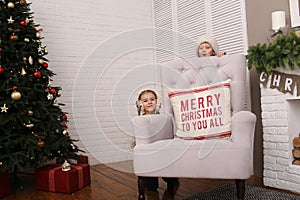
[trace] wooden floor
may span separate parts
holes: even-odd
[[[119,164],[114,166],[99,165],[91,166],[91,185],[82,189],[72,194],[64,194],[41,191],[37,191],[34,184],[35,178],[35,174],[19,174],[19,177],[22,183],[23,188],[22,190],[14,184],[11,190],[11,195],[5,198],[7,200],[133,200],[137,199],[138,194],[137,191],[137,177],[128,170],[123,167],[119,168],[123,170],[116,170],[120,166]],[[160,179],[158,193],[150,192],[146,192],[146,199],[150,200],[171,199],[177,200],[185,198],[202,191],[206,191],[229,183],[234,183],[234,180],[222,180],[200,179],[191,179],[183,178],[179,179],[180,185],[174,197],[172,196],[165,195],[166,183]],[[262,178],[252,177],[245,183],[256,186],[263,187]],[[287,191],[283,192],[292,193]]]

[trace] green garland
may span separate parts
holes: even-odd
[[[295,31],[291,31],[288,36],[280,35],[270,44],[262,44],[258,43],[257,45],[250,46],[248,49],[248,54],[246,57],[248,61],[248,68],[250,69],[254,66],[258,72],[265,72],[269,75],[273,69],[282,68],[286,69],[287,67],[291,69],[300,68],[300,38],[296,35]]]

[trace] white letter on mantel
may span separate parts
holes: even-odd
[[[266,77],[268,77],[267,74],[268,73],[262,72],[260,75],[260,80],[261,82],[265,82],[266,81]]]
[[[285,89],[283,90],[288,91],[292,91],[291,86],[293,82],[293,79],[291,78],[286,78],[285,85]]]
[[[273,75],[273,81],[272,85],[278,87],[280,82],[281,76],[282,75],[274,74]]]

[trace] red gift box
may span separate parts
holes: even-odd
[[[36,180],[35,182],[37,190],[43,190],[52,192],[65,193],[72,193],[86,186],[90,185],[91,182],[90,177],[90,166],[87,164],[83,164],[71,165],[71,171],[61,171],[61,165],[57,164],[52,164],[54,165],[49,165],[36,169]]]
[[[7,173],[0,173],[0,198],[3,198],[9,195],[10,194],[9,179],[9,174]]]
[[[83,155],[79,155],[79,157],[77,161],[77,164],[89,164],[88,161],[88,156]]]

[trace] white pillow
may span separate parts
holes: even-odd
[[[231,115],[230,92],[230,80],[226,80],[226,81],[211,85],[203,86],[197,88],[174,90],[168,93],[173,110],[177,129],[175,136],[182,139],[199,140],[211,138],[228,138],[231,134]]]

